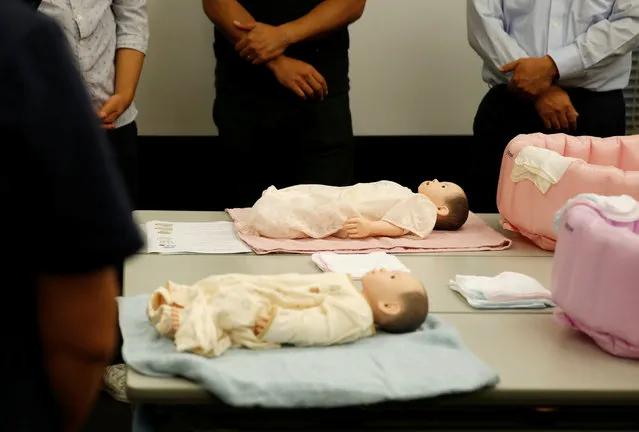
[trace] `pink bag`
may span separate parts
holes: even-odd
[[[604,350],[619,357],[639,358],[639,220],[620,222],[610,220],[595,203],[580,202],[566,208],[558,221],[556,250],[553,264],[552,283],[553,300],[562,311],[556,313],[557,320],[590,336]]]

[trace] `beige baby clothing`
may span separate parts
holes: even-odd
[[[299,185],[277,190],[273,185],[263,192],[262,196],[253,206],[248,220],[239,226],[239,232],[250,235],[259,235],[264,237],[293,239],[298,238],[324,238],[334,234],[341,229],[348,218],[361,217],[374,221],[384,220],[422,238],[431,233],[437,220],[437,208],[429,198],[391,181],[380,181],[369,183],[362,183],[345,187],[339,187],[320,185]]]
[[[148,304],[148,318],[158,333],[173,338],[178,351],[195,353],[206,356],[219,356],[231,347],[244,347],[254,349],[277,348],[284,344],[300,346],[316,346],[348,343],[374,334],[374,324],[370,307],[348,275],[339,273],[259,275],[231,274],[211,276],[189,286],[170,282],[154,291]],[[270,319],[261,334],[254,335],[255,321],[262,316]]]

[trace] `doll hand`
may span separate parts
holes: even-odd
[[[253,331],[256,336],[262,333],[268,324],[269,321],[269,317],[267,315],[263,315],[259,317],[256,320]]]
[[[372,228],[372,222],[366,219],[359,217],[355,217],[347,220],[344,225],[344,229],[346,232],[349,238],[365,238],[370,236]]]

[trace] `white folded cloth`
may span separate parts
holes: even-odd
[[[534,146],[529,146],[522,148],[514,162],[511,177],[513,182],[528,180],[534,183],[538,190],[545,194],[552,185],[558,183],[569,167],[574,162],[585,163],[580,159],[563,156],[551,150]]]
[[[463,296],[470,306],[479,309],[536,309],[554,307],[551,292],[533,278],[524,274],[512,272],[504,272],[494,277],[467,275],[458,275],[453,279],[449,281],[449,288]]]
[[[411,271],[396,257],[383,252],[376,252],[364,254],[338,254],[330,252],[321,252],[312,254],[311,259],[322,271],[327,272],[349,273],[353,279],[359,279],[367,273],[376,269],[384,269],[390,271]]]
[[[566,201],[560,210],[556,212],[554,220],[554,230],[557,231],[560,225],[561,218],[568,208],[581,204],[588,204],[597,209],[602,216],[610,220],[625,223],[639,221],[639,202],[632,197],[627,195],[606,196],[590,193],[583,193]]]

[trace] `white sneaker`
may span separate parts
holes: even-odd
[[[104,385],[103,389],[108,393],[116,400],[125,403],[130,403],[126,394],[126,377],[127,369],[125,364],[119,364],[110,366],[105,369],[104,378]]]

